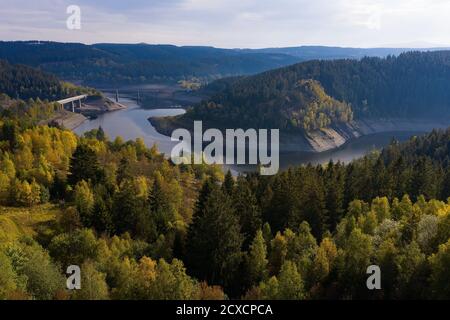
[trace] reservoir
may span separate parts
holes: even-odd
[[[97,129],[101,126],[110,139],[113,140],[118,136],[122,137],[125,141],[134,140],[137,138],[142,138],[147,146],[150,147],[157,143],[159,149],[162,153],[169,154],[172,148],[178,142],[172,142],[170,138],[159,133],[155,129],[148,120],[149,117],[175,116],[185,113],[185,109],[179,108],[149,109],[149,110],[140,108],[135,101],[129,98],[124,98],[120,97],[120,103],[129,107],[126,109],[110,112],[99,115],[97,119],[87,120],[73,131],[80,135],[90,130]],[[113,98],[112,94],[106,94],[107,97]]]
[[[148,147],[157,144],[159,151],[169,156],[171,151],[178,142],[171,141],[170,137],[158,133],[151,123],[147,118],[152,117],[175,116],[185,113],[185,109],[176,107],[169,108],[165,107],[158,109],[142,109],[131,97],[121,97],[119,102],[129,107],[125,109],[103,114],[94,119],[85,122],[73,131],[80,135],[93,129],[97,129],[101,126],[111,140],[114,140],[117,136],[121,136],[125,141],[142,138]],[[284,169],[298,165],[311,163],[316,164],[328,163],[331,159],[335,162],[339,161],[347,163],[355,159],[363,156],[374,150],[380,149],[389,144],[394,138],[399,141],[405,141],[415,135],[419,135],[425,132],[385,132],[365,136],[352,140],[348,142],[340,148],[320,153],[308,152],[292,152],[280,153],[280,168]],[[241,166],[231,166],[232,171],[241,172],[251,170],[251,167]],[[114,94],[106,93],[106,96],[113,98]]]

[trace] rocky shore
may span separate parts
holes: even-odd
[[[56,125],[67,129],[72,130],[76,128],[82,124],[83,122],[87,120],[87,116],[86,118],[83,114],[78,113],[74,113],[64,110],[60,111],[58,111],[53,117],[47,120],[40,123],[42,125]]]

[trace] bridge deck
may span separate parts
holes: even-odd
[[[72,97],[57,101],[57,103],[58,103],[62,105],[72,102],[80,100],[88,97],[88,95],[82,95],[78,96]]]

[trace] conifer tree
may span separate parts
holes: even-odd
[[[68,179],[70,184],[73,185],[82,180],[88,181],[92,181],[94,184],[100,181],[103,177],[103,173],[99,165],[96,154],[89,146],[82,144],[76,147],[76,149],[70,161],[70,167],[69,171],[70,173]]]
[[[250,282],[255,285],[264,280],[268,274],[268,270],[267,268],[268,264],[267,255],[267,249],[263,235],[262,231],[258,230],[254,239],[250,246],[250,250],[248,256],[248,266]]]
[[[202,207],[202,212],[196,212],[193,222],[189,227],[187,242],[187,253],[186,260],[188,268],[193,276],[201,280],[205,280],[212,285],[216,284],[224,286],[225,290],[237,295],[240,289],[236,282],[238,276],[238,272],[242,259],[242,254],[241,249],[243,241],[243,237],[240,232],[240,228],[238,219],[233,211],[231,201],[216,184],[211,191],[207,194],[206,189],[210,188],[204,186],[203,192],[199,195],[206,201],[197,206],[197,210]]]
[[[256,231],[262,227],[262,223],[259,209],[256,198],[249,186],[247,181],[243,178],[239,178],[236,187],[233,192],[232,196],[232,200],[234,205],[235,212],[238,216],[242,234],[244,235],[244,249],[246,250],[255,236],[256,235]]]

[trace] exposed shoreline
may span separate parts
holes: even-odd
[[[428,119],[363,119],[354,121],[350,124],[341,125],[336,127],[318,130],[309,134],[305,137],[312,150],[294,150],[297,151],[304,151],[323,152],[338,148],[351,140],[364,136],[380,133],[391,132],[430,132],[434,129],[447,129],[450,125],[450,119],[432,120]]]
[[[54,116],[48,120],[42,121],[38,124],[43,125],[56,125],[63,128],[70,130],[74,130],[75,129],[87,120],[89,119],[83,115],[79,113],[75,113],[65,110],[62,111],[60,111],[56,112]]]
[[[353,140],[365,136],[380,133],[393,132],[430,132],[434,129],[445,129],[450,127],[450,119],[435,119],[431,120],[427,119],[364,119],[362,120],[356,120],[350,123],[314,131],[307,134],[300,134],[280,133],[280,152],[309,152],[320,153],[336,149]],[[149,118],[149,120],[158,132],[167,136],[171,136],[172,131],[178,128],[184,128],[188,127],[175,117],[165,117],[163,118]]]
[[[46,121],[42,121],[41,124],[55,124],[61,127],[65,128],[69,130],[74,130],[81,125],[91,117],[95,117],[108,112],[112,112],[120,110],[127,109],[128,107],[120,103],[116,102],[112,99],[104,96],[100,99],[96,99],[92,100],[87,103],[83,103],[82,109],[75,113],[67,110],[63,110],[56,112],[54,116]]]

